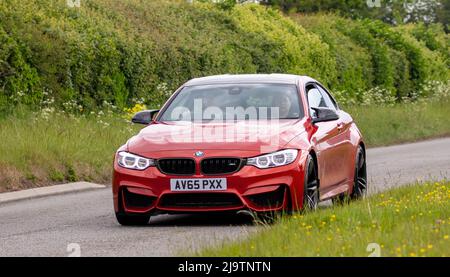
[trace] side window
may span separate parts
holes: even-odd
[[[310,114],[313,117],[317,116],[315,114],[316,112],[311,108],[321,107],[334,109],[335,107],[326,93],[324,95],[316,86],[312,85],[308,85],[307,88],[307,95]]]
[[[318,89],[314,87],[310,87],[307,94],[308,98],[308,100],[310,115],[314,117],[315,115],[315,111],[311,108],[316,107],[320,107],[323,103],[323,99]]]
[[[334,100],[324,88],[319,85],[317,85],[317,87],[320,91],[323,97],[325,102],[326,102],[327,106],[328,107],[332,109],[337,110],[337,105],[335,101]]]

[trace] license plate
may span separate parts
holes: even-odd
[[[226,178],[201,178],[197,179],[171,179],[170,181],[171,191],[219,191],[227,189],[227,182]]]

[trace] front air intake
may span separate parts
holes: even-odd
[[[189,208],[193,209],[198,208],[210,208],[214,207],[219,208],[225,208],[238,207],[242,206],[242,203],[238,196],[232,193],[177,193],[175,194],[167,194],[162,197],[158,205],[163,208]]]

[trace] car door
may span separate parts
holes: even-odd
[[[354,167],[355,155],[354,146],[351,141],[351,133],[350,129],[353,122],[352,116],[340,109],[328,91],[319,84],[316,84],[328,104],[337,111],[339,118],[336,122],[338,130],[338,133],[332,142],[334,146],[333,147],[332,155],[329,159],[329,162],[333,164],[332,167],[336,168],[337,172],[335,176],[336,180],[335,185],[352,185],[353,181],[351,177],[354,173]],[[348,187],[343,186],[339,188],[331,188],[338,190],[344,190]]]
[[[341,156],[344,150],[342,147],[341,138],[341,133],[343,129],[342,119],[315,123],[317,130],[311,138],[312,143],[315,144],[317,155],[319,169],[319,173],[321,196],[323,198],[327,198],[327,194],[335,189],[339,185],[345,182],[346,174],[344,171],[344,164]],[[306,88],[309,108],[310,117],[315,117],[315,111],[311,108],[318,107],[327,108],[336,110],[339,114],[337,106],[327,92],[322,89],[317,83],[309,83]]]

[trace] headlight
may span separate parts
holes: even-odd
[[[262,169],[276,167],[286,165],[291,163],[296,159],[298,152],[298,150],[292,149],[286,149],[288,150],[283,150],[276,152],[259,156],[258,157],[248,158],[247,161],[247,165],[252,165]]]
[[[154,160],[142,157],[126,152],[119,152],[118,154],[117,163],[122,167],[130,169],[143,170],[149,167],[150,166],[154,166],[155,164]]]

